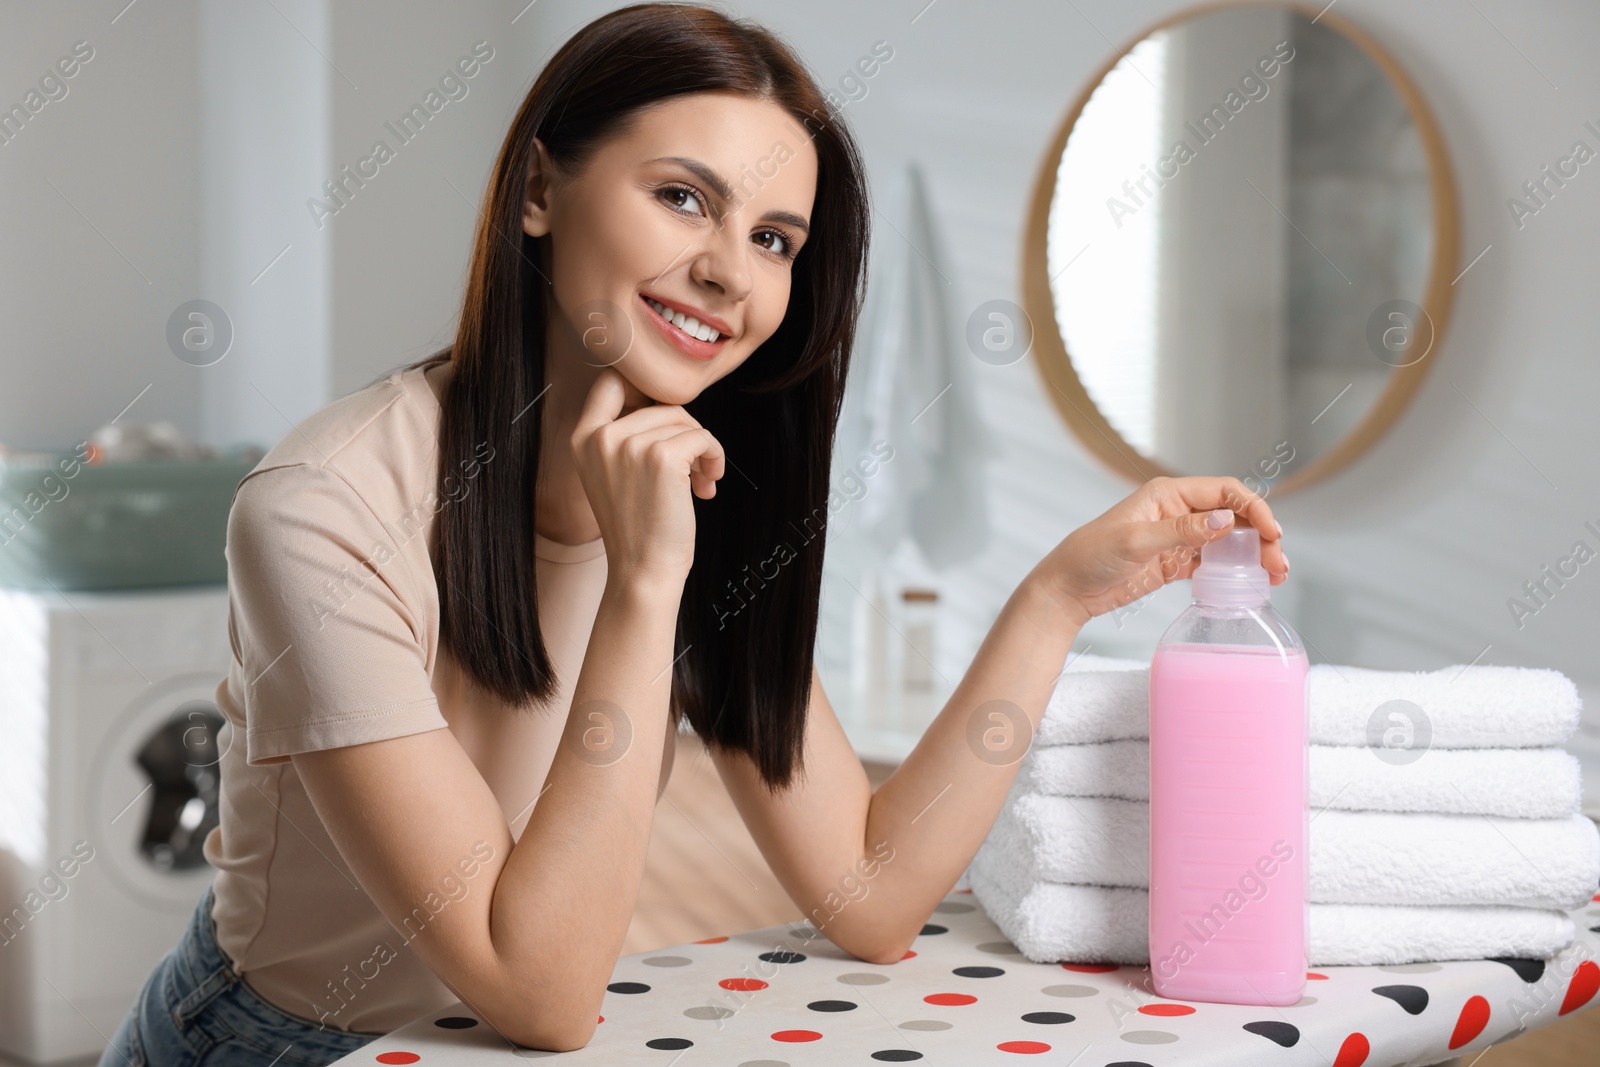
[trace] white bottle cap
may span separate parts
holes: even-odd
[[[1197,603],[1219,606],[1253,606],[1269,600],[1270,578],[1260,559],[1260,535],[1253,526],[1244,525],[1201,547],[1201,560],[1191,577],[1191,593]]]

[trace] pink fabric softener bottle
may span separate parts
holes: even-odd
[[[1154,652],[1149,675],[1150,880],[1148,945],[1154,990],[1168,999],[1283,1006],[1296,1003],[1303,996],[1309,953],[1309,751],[1308,658],[1294,629],[1269,605],[1269,575],[1261,565],[1258,531],[1243,526],[1204,546],[1190,586],[1195,601],[1168,628]]]

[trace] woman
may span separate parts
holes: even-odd
[[[896,962],[987,835],[1077,629],[1090,618],[1192,571],[1196,549],[1242,516],[1263,534],[1263,562],[1280,582],[1288,569],[1268,506],[1232,478],[1156,479],[1066,539],[1037,564],[1009,599],[952,698],[900,769],[873,793],[812,669],[833,438],[863,284],[869,217],[862,167],[852,139],[789,49],[760,28],[693,6],[635,5],[591,22],[555,54],[516,115],[492,173],[454,344],[312,414],[238,486],[228,530],[233,666],[216,693],[236,739],[224,761],[222,823],[205,844],[218,873],[178,946],[157,966],[101,1064],[325,1064],[419,1014],[461,1000],[509,1041],[541,1050],[573,1050],[588,1042],[637,897],[656,800],[666,783],[680,717],[701,736],[761,849],[794,901],[840,948],[875,963]],[[1013,757],[968,747],[969,724],[1002,706],[1027,727]],[[837,885],[871,866],[874,892],[841,906]]]

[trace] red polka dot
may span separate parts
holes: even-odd
[[[399,1051],[382,1053],[376,1056],[376,1062],[384,1064],[411,1064],[419,1061],[421,1056],[408,1052]]]
[[[1197,1010],[1190,1005],[1171,1003],[1143,1005],[1137,1011],[1148,1015],[1159,1016],[1179,1016],[1192,1014]]]
[[[923,997],[924,1001],[931,1004],[949,1006],[957,1006],[968,1005],[976,1002],[977,998],[973,995],[958,993],[937,993]]]
[[[1365,1062],[1370,1052],[1370,1044],[1363,1034],[1359,1032],[1353,1032],[1342,1043],[1332,1067],[1361,1067]]]
[[[1485,998],[1477,994],[1468,999],[1463,1007],[1448,1045],[1448,1049],[1455,1049],[1470,1042],[1484,1030],[1490,1017],[1490,1006]]]
[[[1328,980],[1328,976],[1326,975],[1314,972],[1307,972],[1306,977],[1310,980]]]
[[[774,1040],[789,1042],[804,1042],[820,1040],[822,1036],[819,1032],[810,1030],[796,1029],[794,1030],[785,1030],[776,1032],[771,1035]]]
[[[909,959],[914,957],[918,954],[914,951],[908,949],[905,954],[901,958],[901,960]]]
[[[1023,1054],[1037,1054],[1050,1051],[1052,1047],[1048,1044],[1036,1041],[1018,1040],[999,1043],[996,1047],[1000,1051]]]
[[[729,978],[718,981],[719,986],[725,989],[740,991],[755,991],[767,988],[769,984],[762,980],[750,978]]]
[[[1600,965],[1589,959],[1575,969],[1558,1015],[1563,1015],[1587,1004],[1600,989]]]
[[[1119,970],[1118,965],[1102,964],[1076,964],[1064,963],[1060,965],[1066,970],[1083,973],[1107,973]]]
[[[728,936],[724,935],[695,941],[696,944],[711,944],[724,942],[728,940]]]
[[[969,888],[958,889],[957,892],[970,894],[974,891]],[[1597,899],[1600,899],[1598,896]]]

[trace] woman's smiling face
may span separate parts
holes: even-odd
[[[550,235],[552,343],[596,367],[612,363],[638,390],[661,403],[684,404],[733,370],[775,332],[787,310],[794,256],[805,243],[816,190],[817,156],[806,130],[788,112],[771,102],[732,93],[708,92],[672,97],[639,113],[625,130],[606,139],[576,176],[552,170],[543,149],[524,204],[523,229],[532,236]]]

